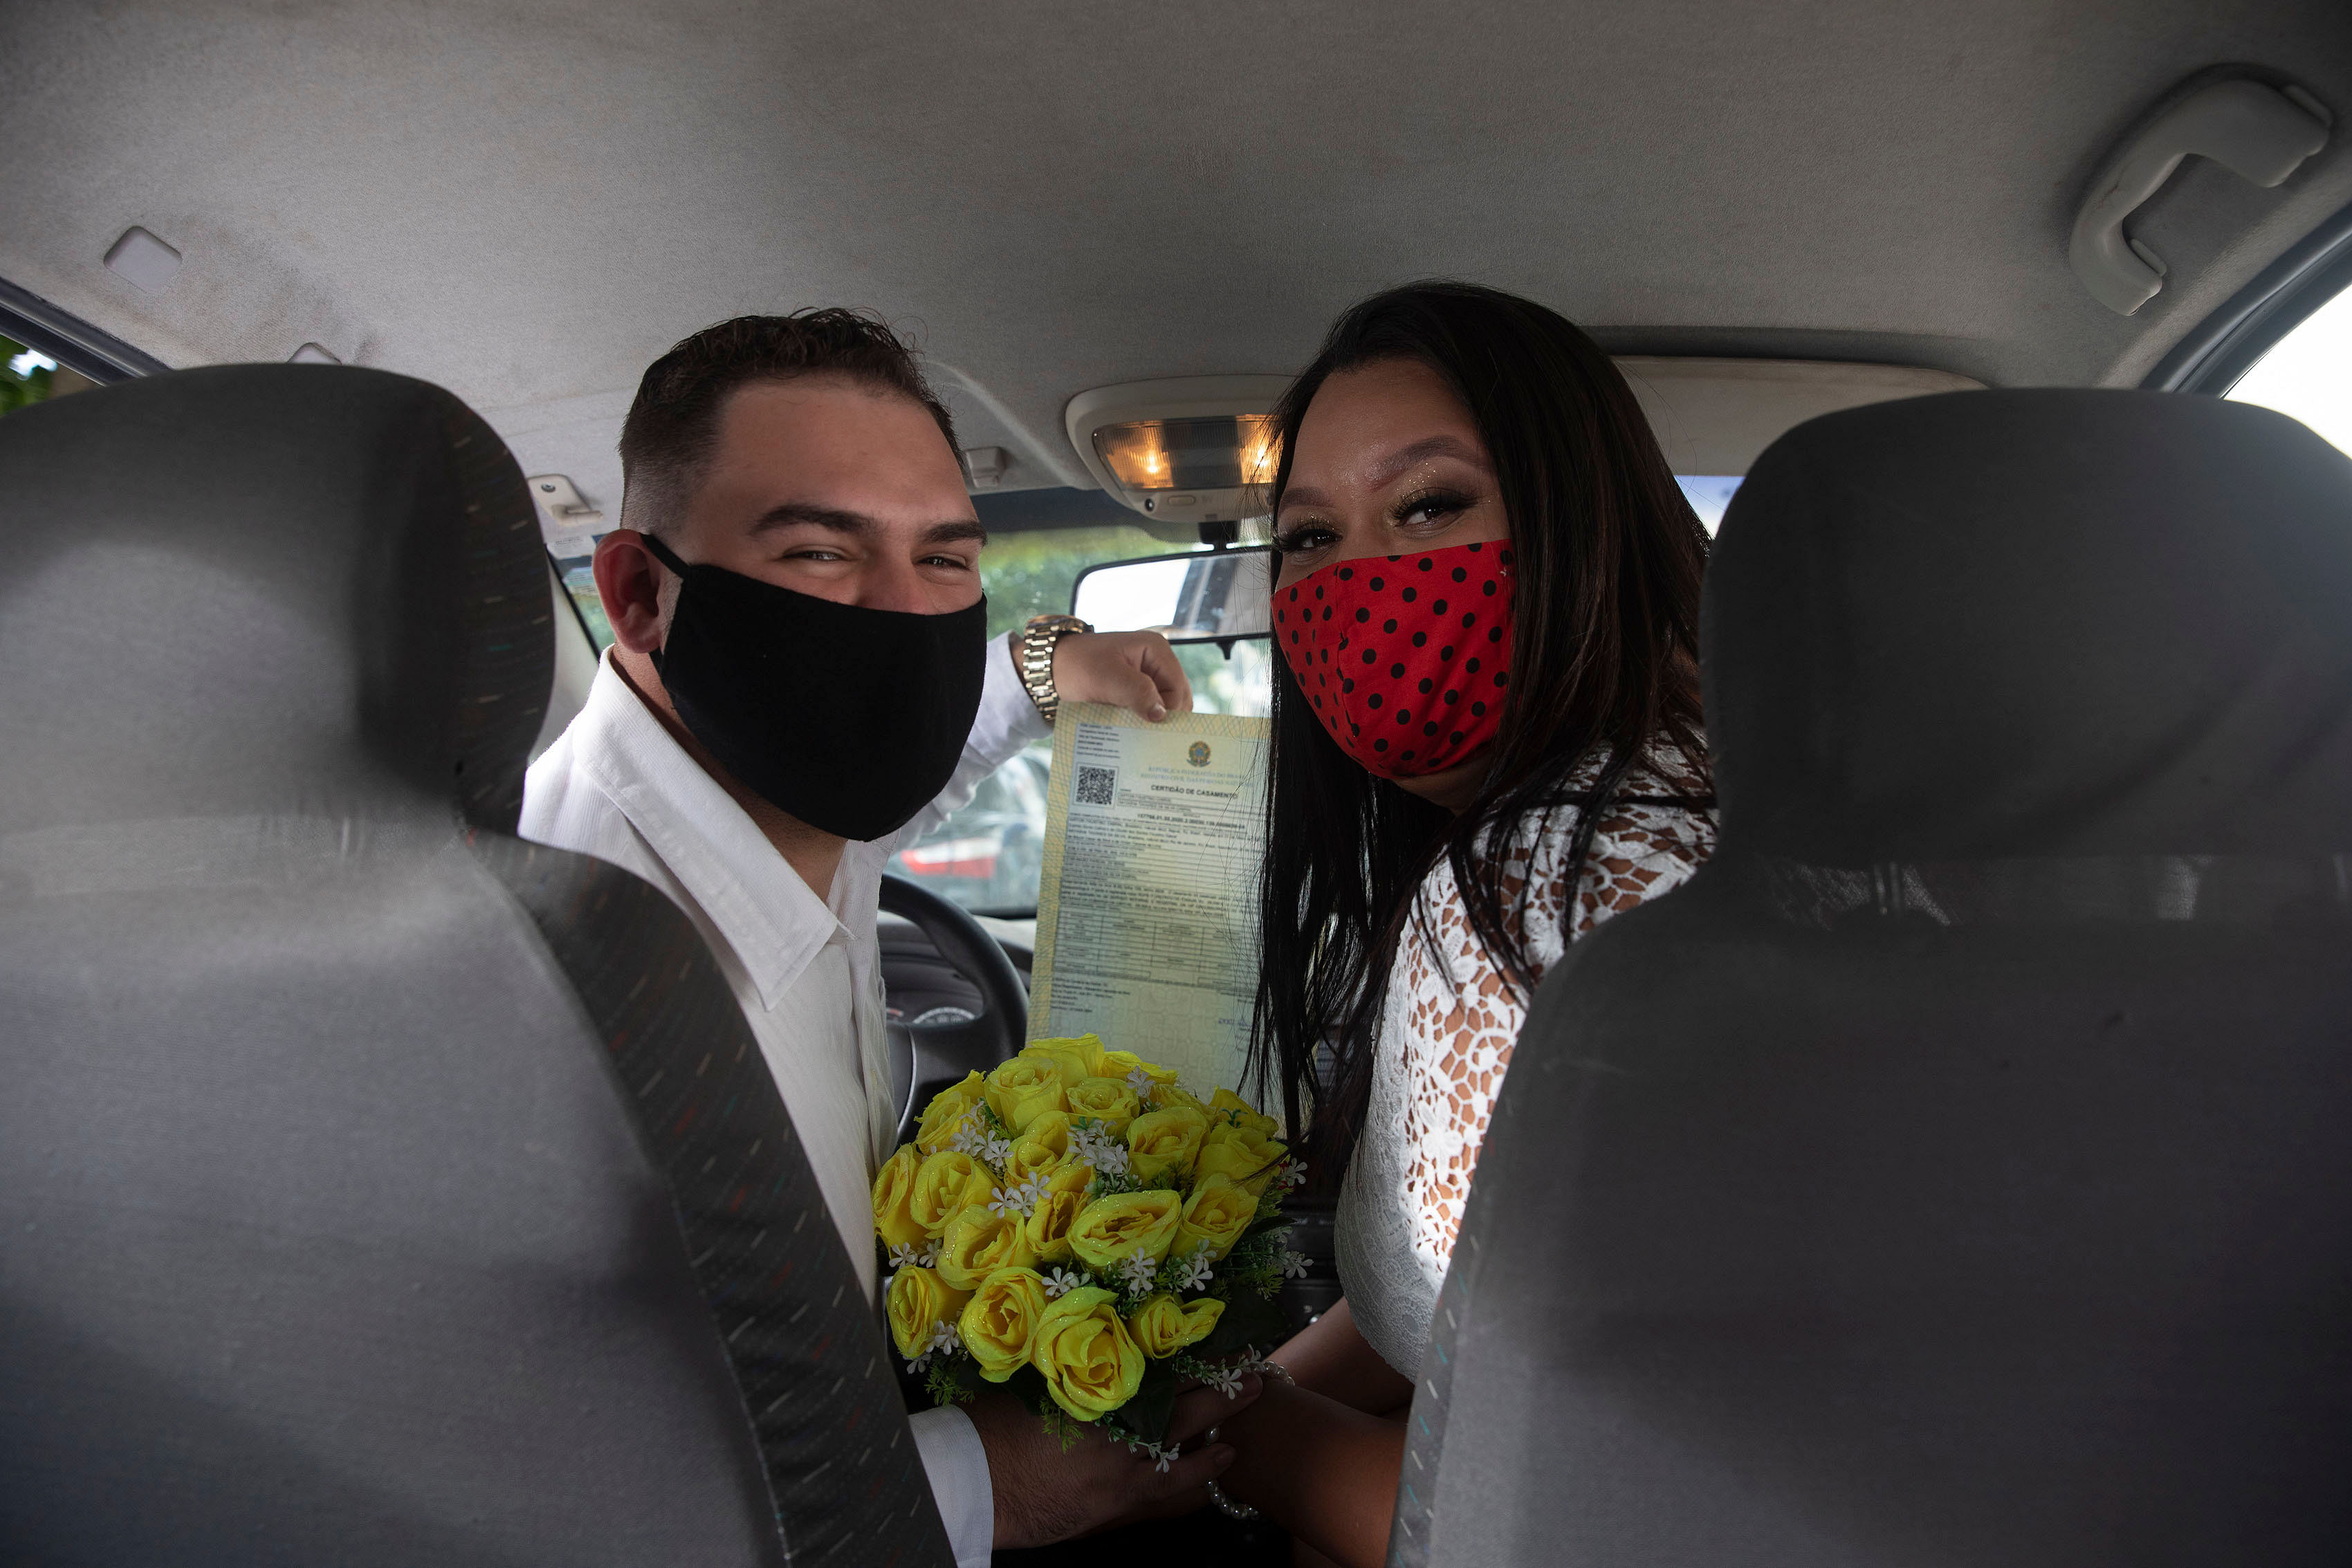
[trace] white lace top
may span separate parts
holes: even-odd
[[[1376,1350],[1408,1376],[1414,1374],[1430,1310],[1451,1256],[1484,1134],[1528,1006],[1473,934],[1450,865],[1442,862],[1423,882],[1420,930],[1409,926],[1393,970],[1375,1059],[1371,1104],[1340,1205],[1340,1262],[1353,1313]],[[1507,893],[1527,892],[1524,937],[1538,980],[1573,939],[1614,915],[1680,885],[1712,852],[1714,814],[1669,802],[1695,782],[1677,755],[1631,768],[1594,835],[1572,919],[1566,919],[1566,865],[1581,812],[1571,804],[1520,823],[1507,851]],[[1598,757],[1572,775],[1570,790],[1588,789],[1600,770]]]

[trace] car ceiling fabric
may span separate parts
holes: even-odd
[[[2166,292],[2130,319],[2090,301],[2064,262],[2074,205],[2117,140],[2184,77],[2226,61],[2289,74],[2352,117],[2352,11],[2331,0],[2212,7],[2197,0],[2000,0],[1980,5],[1501,4],[1435,12],[1401,1],[1141,8],[515,0],[464,7],[143,1],[100,9],[25,4],[0,14],[0,274],[177,363],[284,359],[308,340],[354,361],[433,377],[486,411],[532,471],[570,472],[611,513],[618,488],[609,447],[641,368],[683,334],[733,313],[837,303],[874,306],[924,340],[969,442],[1013,453],[1005,487],[1087,483],[1059,429],[1063,402],[1078,390],[1149,376],[1292,370],[1351,298],[1414,276],[1450,273],[1526,292],[1593,328],[1613,351],[1785,356],[1924,364],[1996,384],[2134,383],[2183,330],[2352,195],[2352,162],[2338,138],[2277,192],[2262,192],[2194,159],[2134,224],[2172,268]],[[150,296],[99,265],[132,223],[182,249],[181,273]]]

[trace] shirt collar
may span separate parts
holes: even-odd
[[[588,773],[701,909],[766,1007],[772,1009],[828,941],[848,938],[841,918],[805,883],[737,802],[693,759],[618,671],[606,651],[577,724],[585,725],[580,751]],[[836,892],[845,880],[836,872]]]

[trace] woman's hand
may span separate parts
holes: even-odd
[[[1034,1411],[1009,1394],[991,1390],[964,1406],[987,1453],[995,1518],[994,1547],[1007,1549],[1050,1544],[1135,1521],[1182,1515],[1207,1505],[1207,1485],[1234,1462],[1234,1449],[1223,1442],[1186,1454],[1163,1471],[1150,1457],[1132,1452],[1094,1427],[1066,1450]],[[1254,1402],[1263,1388],[1253,1374],[1233,1399],[1201,1386],[1178,1396],[1164,1442],[1179,1448]]]
[[[1403,1458],[1405,1421],[1365,1414],[1318,1394],[1275,1381],[1248,1410],[1219,1423],[1219,1437],[1236,1451],[1234,1461],[1217,1478],[1221,1489],[1238,1501],[1255,1506],[1291,1535],[1345,1568],[1379,1568],[1384,1560]]]
[[[1132,632],[1075,634],[1060,638],[1054,647],[1053,684],[1064,702],[1101,702],[1126,708],[1152,722],[1192,709],[1191,685],[1170,643],[1157,632]]]
[[[1403,1410],[1412,1398],[1413,1384],[1396,1372],[1371,1348],[1356,1325],[1344,1298],[1273,1354],[1271,1359],[1289,1372],[1297,1385],[1369,1415],[1382,1416]]]

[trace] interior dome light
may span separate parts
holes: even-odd
[[[1096,389],[1075,396],[1064,412],[1066,427],[1076,454],[1106,492],[1149,520],[1145,525],[1160,537],[1189,542],[1218,537],[1203,527],[1215,524],[1228,540],[1240,521],[1264,515],[1281,444],[1270,410],[1289,383],[1286,376],[1236,375],[1180,378]]]
[[[1092,437],[1097,455],[1122,486],[1132,491],[1228,489],[1260,483],[1272,476],[1269,456],[1277,441],[1270,415],[1241,415],[1131,421],[1097,427]]]

